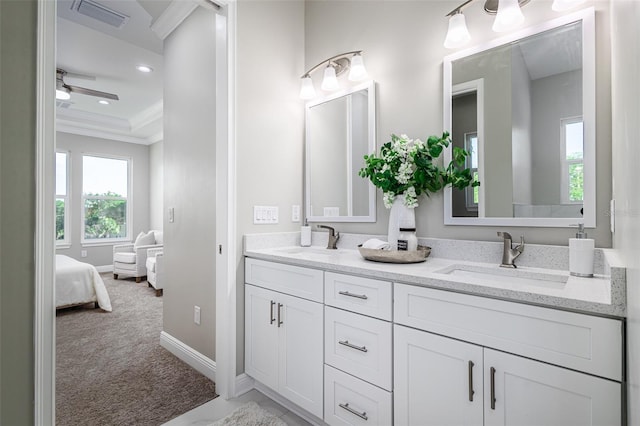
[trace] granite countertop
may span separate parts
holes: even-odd
[[[299,233],[259,234],[245,236],[245,256],[253,258],[391,281],[451,291],[591,314],[619,317],[626,316],[626,290],[625,269],[619,265],[614,251],[598,249],[594,278],[582,278],[569,275],[568,270],[562,268],[563,254],[559,252],[553,253],[552,268],[540,267],[540,255],[535,252],[546,253],[555,250],[560,246],[526,246],[532,254],[515,269],[501,269],[497,263],[489,263],[480,253],[474,256],[484,258],[471,260],[457,253],[465,252],[464,246],[470,244],[489,257],[495,256],[494,242],[476,242],[448,240],[421,240],[420,243],[434,247],[431,255],[424,263],[398,264],[372,262],[364,259],[357,249],[357,240],[366,240],[365,236],[348,238],[338,250],[327,250],[322,241],[322,232],[312,241],[313,247],[299,247]],[[448,258],[438,254],[451,254]],[[298,234],[298,244],[294,235]],[[496,249],[501,250],[502,243]]]

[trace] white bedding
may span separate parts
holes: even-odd
[[[103,281],[95,267],[89,264],[81,262],[64,255],[56,255],[56,307],[61,307],[88,303],[97,301],[100,308],[111,313],[112,309],[110,299]]]

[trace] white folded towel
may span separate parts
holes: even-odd
[[[363,248],[372,249],[389,250],[391,249],[391,245],[387,242],[379,239],[370,239],[364,242],[362,245]]]

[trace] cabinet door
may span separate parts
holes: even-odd
[[[394,325],[394,413],[395,425],[446,426],[470,426],[483,424],[483,352],[482,347],[401,326]]]
[[[276,297],[281,296],[274,292],[250,285],[245,285],[245,373],[277,391],[278,381],[278,332],[276,315],[277,305]]]
[[[621,384],[616,382],[600,378],[485,348],[485,424],[489,426],[498,425],[521,426],[525,425],[538,426],[615,426],[621,425]],[[495,400],[492,405],[492,394]]]
[[[317,303],[284,294],[278,294],[277,316],[279,320],[279,385],[278,390],[281,395],[313,414],[321,418],[323,414],[323,304]]]

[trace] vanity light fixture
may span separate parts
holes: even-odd
[[[350,70],[348,77],[349,81],[359,81],[367,78],[367,72],[364,66],[361,50],[344,53],[334,56],[319,63],[304,74],[301,78],[301,83],[300,98],[305,99],[311,99],[315,97],[316,93],[311,76],[312,73],[324,66],[324,74],[321,86],[322,90],[329,91],[334,91],[340,88],[337,77]]]
[[[496,32],[503,32],[508,31],[520,25],[524,20],[524,15],[522,14],[521,7],[527,4],[531,0],[485,0],[484,7],[485,12],[496,15],[492,28]],[[467,28],[465,18],[461,10],[475,0],[467,0],[445,16],[450,17],[448,31],[444,43],[445,48],[456,48],[461,47],[470,41],[471,37]],[[565,11],[573,8],[585,2],[587,0],[554,0],[551,8],[555,11]]]

